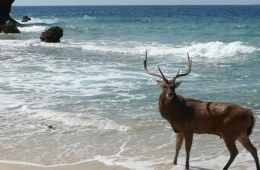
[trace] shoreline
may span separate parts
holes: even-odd
[[[111,166],[106,164],[98,161],[93,161],[76,163],[72,164],[57,165],[51,166],[45,166],[34,164],[27,163],[11,162],[5,161],[7,162],[2,161],[2,163],[0,160],[0,169],[7,170],[69,170],[73,169],[80,170],[104,170],[102,169],[111,170],[128,170],[130,169],[120,166],[115,166],[117,165]]]

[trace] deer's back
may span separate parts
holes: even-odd
[[[201,134],[204,133],[215,134],[221,136],[224,134],[235,135],[242,133],[242,131],[246,131],[251,125],[253,120],[253,113],[249,110],[232,103],[214,102],[205,102],[197,100],[191,99],[186,99],[186,111],[187,115],[186,120],[187,124],[192,125],[187,128],[192,128],[193,132]]]

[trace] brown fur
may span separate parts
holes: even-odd
[[[180,86],[181,82],[177,82],[176,79],[187,75],[191,72],[191,66],[192,62],[188,54],[188,72],[180,74],[180,70],[172,80],[167,80],[159,67],[160,74],[152,73],[147,70],[147,51],[144,61],[144,69],[147,74],[159,77],[164,81],[158,81],[158,82],[162,89],[162,91],[159,100],[159,110],[162,117],[170,123],[175,133],[177,133],[176,146],[176,151],[173,164],[177,164],[178,155],[184,139],[185,140],[186,158],[186,163],[185,168],[189,170],[189,159],[194,133],[199,134],[212,134],[220,136],[224,141],[230,153],[230,157],[227,163],[223,169],[227,170],[237,155],[238,151],[234,142],[237,140],[249,151],[254,158],[257,170],[260,170],[259,159],[258,160],[257,150],[252,144],[249,138],[255,123],[255,120],[252,112],[235,104],[219,102],[204,102],[199,100],[182,98],[184,97],[175,94],[175,89]]]
[[[199,100],[191,99],[186,99],[181,96],[175,94],[173,98],[169,99],[166,97],[168,92],[167,89],[163,89],[159,99],[159,109],[161,116],[167,120],[171,125],[175,133],[178,133],[177,137],[177,142],[176,146],[182,144],[177,144],[183,142],[179,139],[178,135],[182,135],[186,143],[189,143],[190,146],[186,146],[186,152],[189,152],[191,147],[192,141],[192,137],[194,133],[199,134],[212,134],[217,135],[223,138],[230,152],[231,157],[224,169],[228,169],[228,168],[233,161],[238,152],[235,146],[235,141],[240,138],[246,138],[247,142],[245,147],[249,150],[255,159],[257,169],[260,169],[258,158],[255,147],[251,143],[248,137],[251,133],[254,126],[255,120],[253,114],[250,110],[243,108],[237,105],[231,103],[213,102],[204,102]],[[189,167],[189,158],[186,159],[186,169],[190,168]],[[175,159],[174,163],[177,164],[178,153],[176,153]],[[189,141],[187,142],[186,136],[189,136]],[[179,152],[177,148],[176,152]]]
[[[183,133],[186,131],[191,131],[198,134],[214,134],[222,137],[223,135],[232,136],[236,139],[242,132],[246,131],[248,136],[252,131],[254,124],[254,120],[253,113],[249,110],[236,105],[231,103],[204,102],[199,100],[190,99],[186,99],[181,96],[176,96],[171,100],[167,99],[166,96],[165,91],[163,91],[160,97],[159,102],[159,110],[163,118],[165,118],[172,126],[175,130]]]

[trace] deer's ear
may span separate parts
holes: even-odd
[[[175,88],[177,88],[181,85],[182,81],[178,81],[180,82],[175,82]]]
[[[163,86],[163,81],[157,80],[157,84],[161,87]]]

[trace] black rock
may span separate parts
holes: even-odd
[[[59,27],[55,26],[57,27],[52,27],[45,31],[41,33],[41,38],[40,36],[41,41],[46,42],[51,42],[53,43],[60,42],[60,39],[63,35],[63,29]]]
[[[4,25],[0,25],[0,33],[3,31],[4,27]]]
[[[13,22],[9,20],[7,21],[6,21],[5,25],[3,27],[2,31],[5,33],[20,33],[19,29],[17,28],[16,23]]]
[[[56,130],[54,129],[56,128],[51,125],[49,125],[48,128],[54,130]]]
[[[12,22],[19,26],[21,25],[20,23],[16,21],[12,18],[11,18],[10,14],[12,5],[14,1],[15,0],[0,0],[0,32],[2,32],[4,28],[7,21]]]
[[[20,21],[23,22],[27,22],[31,20],[31,18],[27,16],[23,16],[22,20]]]

